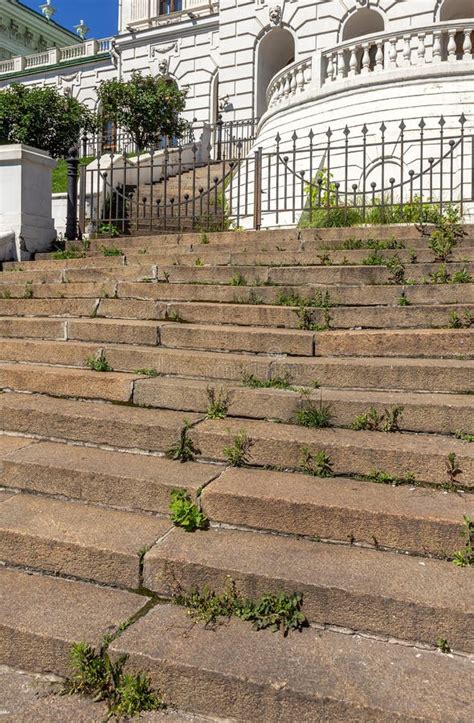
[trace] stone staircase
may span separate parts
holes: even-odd
[[[114,653],[128,653],[128,668],[148,672],[172,709],[244,721],[359,721],[472,720],[473,568],[453,565],[452,555],[466,544],[461,535],[464,514],[473,516],[474,447],[455,432],[474,433],[474,283],[425,283],[440,268],[416,228],[389,228],[187,234],[93,241],[86,258],[4,264],[0,279],[1,490],[0,495],[1,620],[0,662],[18,668],[67,675],[70,645],[81,639],[93,644],[128,621],[110,647]],[[253,599],[268,592],[301,593],[310,627],[284,638],[236,619],[211,629],[191,620],[185,610],[169,601],[177,588],[222,590],[229,575],[242,595]],[[185,486],[211,520],[211,529],[190,534],[170,524],[170,492]],[[406,284],[392,284],[390,270],[374,260],[368,239],[389,240],[394,234],[403,248],[377,251],[385,260],[397,253],[405,263]],[[472,228],[445,268],[451,279],[474,275],[474,232]],[[187,421],[197,458],[184,464],[165,458]],[[225,450],[240,434],[248,443],[246,466],[230,466]],[[353,421],[375,408],[378,418],[375,431],[352,429]],[[383,432],[380,419],[402,406],[399,431]],[[325,428],[304,426],[302,413],[326,410]],[[213,395],[227,407],[225,419],[210,419],[207,413]],[[313,459],[324,451],[331,476],[317,476]],[[86,359],[101,359],[112,371],[90,371]],[[104,256],[104,247],[120,247],[124,256]],[[442,638],[454,652],[446,655],[435,648]],[[448,474],[448,456],[454,454],[458,473]]]

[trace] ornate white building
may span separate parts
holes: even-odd
[[[0,5],[0,60],[43,52],[51,48],[65,46],[77,43],[77,37],[71,32],[54,22],[52,17],[48,20],[46,16],[29,8],[18,0],[1,0]]]
[[[213,124],[221,113],[225,122],[259,118],[254,145],[266,152],[274,148],[277,133],[286,152],[291,153],[295,131],[299,140],[313,132],[311,143],[326,143],[328,126],[334,139],[343,144],[347,124],[351,140],[365,128],[368,141],[384,126],[382,144],[392,144],[400,136],[400,121],[418,129],[421,117],[427,128],[440,130],[439,121],[443,115],[441,133],[459,132],[461,113],[467,119],[461,123],[467,144],[474,129],[474,0],[219,0],[118,0],[118,35],[110,39],[92,40],[54,51],[0,62],[0,88],[14,81],[37,85],[55,85],[95,108],[97,84],[111,77],[129,78],[133,71],[170,76],[187,92],[186,118]],[[372,166],[363,183],[378,180],[375,142],[369,153]],[[384,175],[397,177],[397,171],[390,167],[390,153],[383,145]]]

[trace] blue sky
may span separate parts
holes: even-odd
[[[118,0],[53,0],[53,4],[57,11],[54,17],[55,21],[71,30],[83,19],[90,29],[89,37],[101,38],[116,34],[117,30],[118,14]],[[24,4],[38,11],[40,6],[44,0],[19,0]]]

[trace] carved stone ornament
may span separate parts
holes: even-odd
[[[160,75],[167,75],[169,70],[169,60],[167,59],[162,59],[158,64],[158,71]]]
[[[282,19],[282,9],[280,5],[276,5],[270,8],[269,9],[269,16],[270,22],[274,24],[274,25],[278,25],[281,23]]]

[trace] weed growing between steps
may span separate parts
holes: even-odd
[[[250,462],[249,451],[253,444],[253,442],[248,436],[246,432],[242,430],[233,438],[232,444],[224,447],[223,453],[225,458],[230,465],[234,467],[242,467],[247,466]]]
[[[188,420],[184,420],[184,425],[181,431],[179,440],[168,449],[166,453],[167,458],[184,463],[189,461],[193,461],[198,454],[200,454],[200,450],[195,446],[192,440],[189,436],[189,430],[192,426]]]
[[[154,378],[159,376],[159,372],[154,368],[140,368],[142,369],[138,369],[133,373],[141,375]]]
[[[461,534],[466,540],[466,544],[464,548],[456,552],[453,557],[453,561],[456,566],[461,567],[474,566],[474,524],[469,516],[464,516],[463,520],[464,520],[463,526]]]
[[[296,387],[292,387],[289,375],[287,374],[280,376],[274,376],[267,380],[260,379],[251,374],[244,374],[242,378],[242,385],[253,389],[262,388],[270,388],[288,390],[296,390]]]
[[[120,249],[115,247],[111,247],[101,246],[100,249],[101,252],[104,257],[108,257],[123,256],[124,252]]]
[[[455,452],[453,452],[448,455],[446,462],[446,473],[448,477],[448,482],[445,486],[448,491],[457,491],[458,487],[458,477],[464,473],[459,466]]]
[[[93,371],[98,372],[112,372],[113,369],[108,362],[105,355],[101,351],[98,354],[90,356],[86,358],[85,363],[86,367]]]
[[[229,399],[227,391],[225,389],[221,388],[217,390],[211,387],[207,387],[207,393],[208,403],[206,415],[208,419],[223,419],[227,416],[229,403]]]
[[[355,431],[378,431],[390,433],[400,432],[400,422],[402,418],[404,409],[403,406],[396,406],[389,409],[385,409],[383,414],[379,414],[375,407],[371,407],[368,412],[362,414],[356,417],[350,427]]]
[[[323,450],[313,452],[307,447],[303,447],[301,451],[301,457],[300,464],[303,471],[307,474],[317,477],[328,478],[334,476],[331,461],[329,455]]]
[[[238,272],[231,277],[230,284],[232,286],[245,286],[247,285],[247,281],[243,275],[239,272]]]
[[[474,442],[474,435],[468,433],[461,430],[455,432],[455,437],[460,440],[467,442],[472,443]]]
[[[448,641],[444,638],[438,638],[436,642],[436,648],[441,652],[447,654],[451,653],[451,648],[448,643]]]
[[[279,293],[276,302],[277,305],[293,307],[306,307],[329,308],[332,306],[329,290],[324,292],[317,290],[309,297],[301,297],[297,292],[285,293]]]
[[[68,249],[55,251],[53,254],[53,260],[67,260],[71,259],[84,258],[86,254],[83,250],[81,250],[74,248],[70,248]]]
[[[283,593],[275,594],[267,593],[254,601],[242,598],[238,593],[234,581],[228,576],[222,593],[217,593],[206,586],[201,591],[195,588],[188,593],[178,593],[173,598],[175,604],[187,607],[192,617],[202,622],[207,626],[218,624],[220,618],[227,618],[236,617],[251,623],[256,630],[269,629],[274,632],[280,632],[286,637],[291,630],[301,631],[308,623],[306,617],[302,612],[303,596],[298,593],[287,595]]]
[[[171,492],[170,511],[170,518],[174,525],[182,528],[187,532],[193,532],[197,530],[204,530],[209,528],[209,520],[193,501],[185,489],[176,489]]]
[[[114,717],[132,717],[146,711],[152,711],[164,708],[163,702],[159,694],[153,691],[149,678],[142,673],[134,674],[128,674],[123,671],[128,656],[121,656],[115,661],[111,660],[108,653],[108,646],[111,640],[106,636],[97,650],[83,642],[73,644],[71,651],[71,664],[74,672],[70,678],[66,680],[63,690],[63,694],[78,694],[85,695],[96,701],[105,701],[109,710],[108,718]]]
[[[405,281],[405,266],[398,255],[399,254],[394,254],[391,258],[385,261],[384,263],[389,273],[389,283],[399,285],[403,284]]]
[[[25,291],[23,297],[23,298],[27,299],[31,299],[34,295],[32,282],[28,281],[30,282],[26,282],[25,287]]]
[[[424,236],[430,234],[428,244],[434,256],[434,260],[444,262],[448,261],[454,249],[466,234],[461,223],[461,217],[459,207],[448,203],[442,214],[438,214],[434,221],[435,227],[431,234],[427,228],[426,224],[420,224],[419,229]]]
[[[407,485],[416,485],[416,479],[414,474],[410,472],[406,472],[402,477],[397,477],[383,470],[373,469],[366,475],[356,475],[355,478],[364,481],[369,481],[378,484],[386,484],[394,486]]]
[[[318,331],[326,331],[330,329],[331,319],[329,308],[325,307],[323,309],[323,322],[322,324],[314,322],[314,310],[305,306],[300,306],[296,311],[299,321],[299,328],[303,330]]]
[[[296,411],[293,422],[298,425],[310,428],[325,428],[331,426],[332,413],[332,409],[331,405],[324,405],[321,400],[318,406],[311,404],[304,404],[301,408]]]
[[[458,312],[454,311],[450,313],[449,317],[448,328],[453,329],[469,329],[474,323],[474,314],[469,310],[465,310],[461,318]]]

